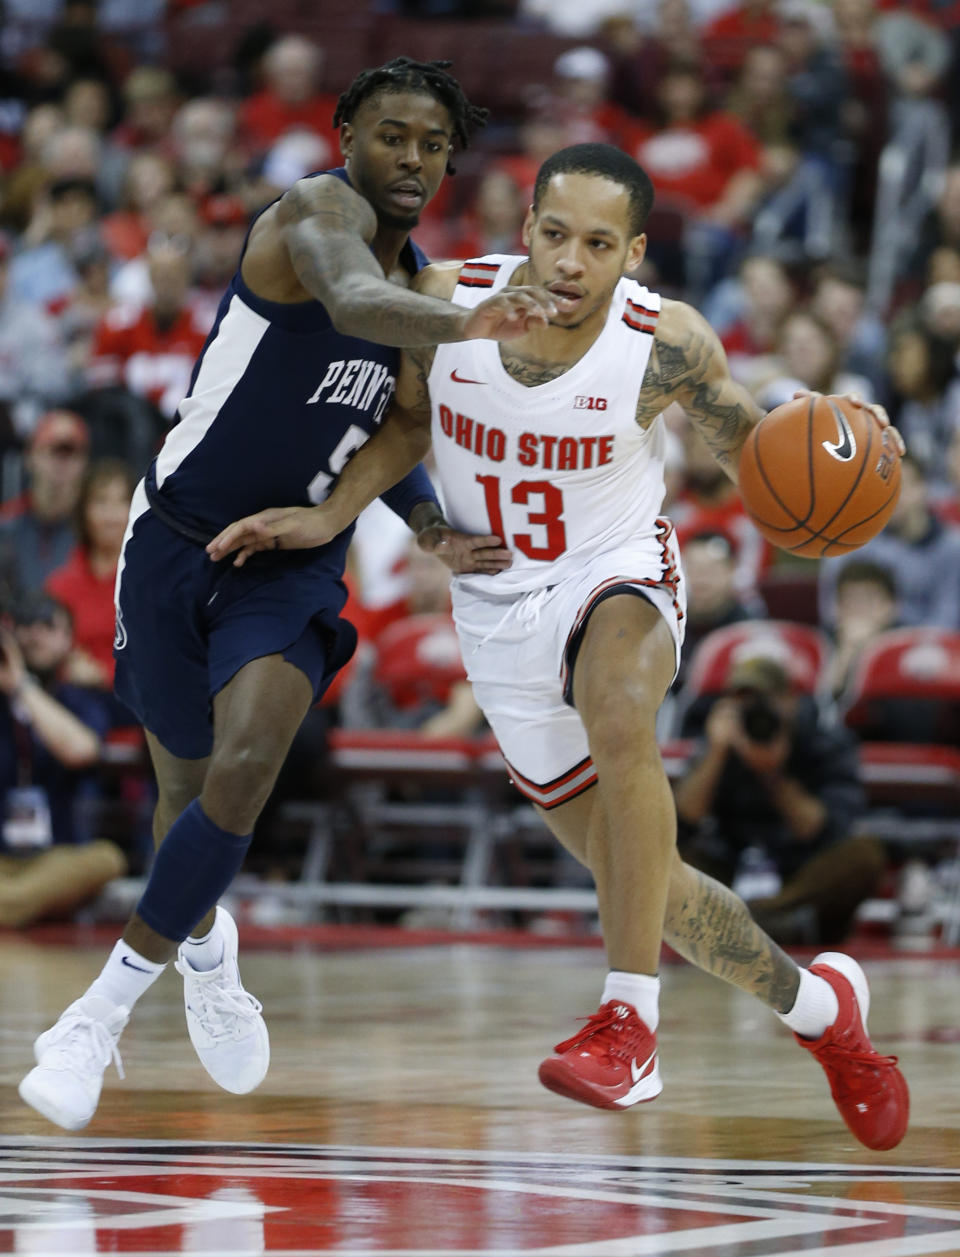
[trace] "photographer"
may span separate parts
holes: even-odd
[[[756,656],[733,664],[724,692],[711,706],[704,727],[705,745],[675,790],[679,824],[678,843],[682,859],[731,886],[745,851],[760,849],[782,884],[777,894],[747,900],[757,922],[780,943],[836,943],[848,933],[857,906],[872,893],[886,865],[882,847],[872,838],[850,836],[851,826],[864,809],[865,797],[858,776],[856,741],[846,728],[826,723],[812,698],[792,694],[787,671],[774,659]]]
[[[101,694],[58,683],[57,675],[71,649],[72,633],[69,612],[46,594],[28,596],[15,610],[13,627],[0,623],[0,926],[21,927],[55,912],[64,913],[96,894],[108,881],[126,872],[126,858],[112,842],[98,841],[84,842],[76,824],[75,805],[91,781],[86,771],[99,761],[102,734],[109,724],[109,709]]]

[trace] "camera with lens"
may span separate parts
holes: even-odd
[[[740,706],[740,720],[744,732],[751,741],[760,744],[769,744],[783,731],[784,721],[779,710],[765,694],[757,692],[746,695]]]

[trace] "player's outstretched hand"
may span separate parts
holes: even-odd
[[[445,524],[435,523],[417,533],[416,540],[421,549],[438,557],[455,574],[479,573],[493,575],[509,567],[512,561],[511,551],[504,548],[501,538],[490,535],[475,535],[458,531]]]
[[[533,328],[546,326],[557,310],[553,297],[546,289],[539,287],[508,287],[493,296],[489,297],[471,311],[464,325],[464,339],[486,338],[500,341],[513,339],[523,335]]]
[[[206,550],[212,560],[218,561],[236,552],[232,565],[241,567],[252,554],[265,550],[309,548],[322,545],[331,540],[342,530],[342,524],[335,522],[322,505],[314,507],[269,508],[230,524],[207,545]]]
[[[895,440],[900,456],[904,455],[906,451],[906,446],[902,436],[897,429],[893,427],[886,409],[880,404],[866,402],[859,394],[851,393],[837,395],[829,395],[836,399],[845,401],[858,408],[862,408],[871,412],[882,428],[889,428]],[[811,396],[811,390],[800,390],[794,393],[794,397]]]

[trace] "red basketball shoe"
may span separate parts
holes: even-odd
[[[819,1039],[813,1040],[794,1035],[797,1042],[815,1056],[825,1071],[835,1103],[848,1128],[861,1143],[874,1150],[890,1150],[899,1143],[907,1129],[909,1114],[909,1094],[906,1081],[897,1067],[897,1056],[880,1056],[870,1042],[866,1029],[869,1006],[869,990],[865,974],[857,962],[843,953],[826,952],[818,955],[810,966],[810,971],[825,979],[835,991],[839,1004],[838,1018]]]
[[[587,1020],[587,1024],[572,1037],[556,1046],[554,1055],[543,1061],[539,1068],[539,1079],[546,1088],[572,1099],[604,1109],[620,1109],[653,1099],[663,1090],[658,1065],[656,1036],[640,1019],[632,1006],[618,1001],[609,1001]]]

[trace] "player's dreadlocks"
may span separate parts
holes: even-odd
[[[339,98],[333,120],[334,127],[351,121],[361,103],[379,90],[424,92],[433,96],[449,111],[453,124],[454,135],[464,149],[468,147],[472,132],[485,125],[489,110],[471,104],[457,80],[447,72],[452,63],[444,60],[419,62],[405,56],[400,56],[379,67],[362,71]],[[447,171],[451,174],[455,173],[453,165],[448,162]]]

